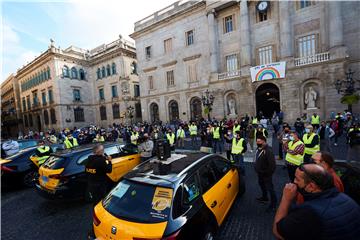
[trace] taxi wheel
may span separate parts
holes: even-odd
[[[34,171],[30,171],[26,173],[23,178],[23,183],[25,186],[30,188],[35,186],[35,184],[37,181],[39,177],[39,176],[38,172]]]
[[[213,232],[209,227],[208,230],[205,232],[203,240],[214,240],[215,238],[215,236]]]

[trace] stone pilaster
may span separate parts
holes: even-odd
[[[241,58],[240,63],[242,67],[245,66],[249,67],[251,64],[251,36],[249,16],[249,12],[248,8],[247,1],[243,0],[241,0],[240,5],[240,31],[241,51]]]
[[[344,58],[346,55],[346,48],[343,44],[343,25],[341,13],[341,1],[330,1],[325,3],[328,5],[328,11],[329,33],[329,37],[330,57],[333,59],[340,58]]]
[[[280,53],[281,59],[284,59],[292,56],[292,46],[291,27],[291,20],[289,12],[290,8],[289,7],[289,2],[287,1],[280,1],[279,4],[279,15],[280,37]]]
[[[215,11],[216,10],[211,10],[211,11],[207,13],[208,23],[209,35],[210,55],[210,67],[211,73],[217,73],[218,71],[218,47],[216,33]]]

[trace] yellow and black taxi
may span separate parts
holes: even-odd
[[[35,146],[27,147],[21,150],[17,153],[8,157],[1,158],[0,162],[1,168],[1,175],[2,185],[9,187],[10,186],[16,186],[22,184],[28,187],[34,187],[34,177],[38,170],[38,166],[34,164],[31,160],[35,153],[37,148],[36,144]],[[53,152],[62,147],[62,145],[58,144],[54,144],[50,146]]]
[[[36,185],[37,192],[42,196],[49,199],[73,199],[86,197],[87,181],[87,177],[84,166],[85,162],[92,153],[93,144],[87,144],[71,149],[67,149],[51,154],[49,158],[43,163],[39,169],[39,181]],[[140,163],[140,155],[135,145],[122,145],[114,143],[104,143],[104,152],[108,155],[112,157],[112,172],[108,174],[109,180],[109,184],[118,182],[121,177]]]
[[[233,204],[237,195],[244,193],[245,189],[244,182],[237,168],[226,159],[218,155],[201,153],[202,152],[192,153],[179,152],[164,161],[153,158],[141,164],[123,177],[120,181],[102,201],[95,206],[93,216],[93,226],[96,239],[102,240],[106,239],[147,240],[204,239],[213,239],[217,230],[222,223]]]

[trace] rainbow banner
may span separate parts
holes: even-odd
[[[285,78],[285,76],[286,62],[276,62],[278,63],[274,63],[257,66],[250,68],[252,82],[259,81],[274,79]]]

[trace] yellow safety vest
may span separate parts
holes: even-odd
[[[137,140],[139,136],[138,132],[134,132],[136,133],[132,132],[132,138],[131,143],[136,145],[137,144]]]
[[[233,127],[233,134],[236,134],[237,131],[240,131],[240,125],[239,125],[235,127],[235,124]]]
[[[181,131],[179,128],[177,131],[177,137],[180,138],[184,138],[185,136],[185,132],[182,128]]]
[[[171,134],[170,136],[170,134],[166,134],[168,140],[171,146],[172,145],[173,145],[175,141],[175,134]]]
[[[50,152],[49,155],[44,156],[40,157],[37,158],[38,164],[40,165],[44,163],[46,159],[50,156]],[[50,149],[50,147],[48,146],[44,146],[46,147],[40,147],[36,149],[41,153],[45,153],[49,151]]]
[[[65,148],[70,149],[68,148],[72,148],[78,146],[78,143],[76,138],[73,138],[71,143],[70,141],[67,137],[64,142],[65,146]]]
[[[305,154],[307,154],[311,155],[317,152],[318,151],[320,151],[320,146],[319,144],[311,148],[305,146],[305,151],[304,149]],[[303,143],[306,144],[311,144],[313,140],[316,135],[317,134],[313,134],[309,136],[309,135],[307,132],[305,135],[304,133],[303,139]]]
[[[320,118],[318,114],[315,118],[314,114],[311,118],[311,124],[320,124]]]
[[[190,135],[193,135],[191,136],[196,135],[197,135],[197,126],[195,125],[190,125],[189,129],[190,131]]]
[[[236,138],[233,138],[232,142],[232,146],[231,153],[234,154],[241,154],[244,148],[243,147],[243,143],[244,139],[242,138],[238,141],[237,142]]]
[[[293,164],[297,166],[301,165],[303,162],[303,160],[304,154],[300,155],[300,154],[293,155],[295,154],[286,153],[286,161]],[[288,149],[293,150],[298,146],[302,144],[303,144],[303,142],[299,140],[294,145],[292,140],[288,144]]]
[[[253,117],[252,124],[258,124],[258,121],[256,117],[254,119]]]
[[[220,128],[218,127],[214,128],[213,129],[213,138],[216,139],[220,139]]]

